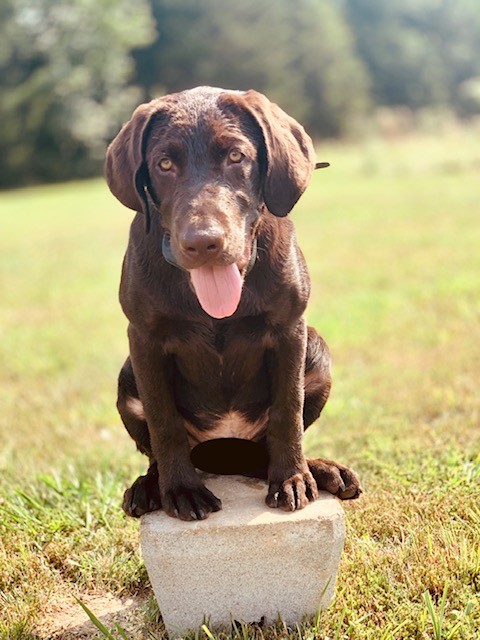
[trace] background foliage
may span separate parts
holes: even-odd
[[[480,113],[480,14],[476,0],[391,0],[387,3],[380,0],[244,0],[235,3],[216,0],[75,0],[4,0],[0,8],[0,187],[83,177],[99,173],[106,144],[137,103],[161,94],[201,84],[260,90],[305,124],[312,136],[337,136],[361,132],[374,107],[404,105],[413,109],[430,108],[450,109],[463,118]]]
[[[121,120],[139,97],[138,89],[129,83],[134,67],[130,52],[131,48],[148,41],[153,35],[148,5],[142,0],[134,4],[124,0],[37,0],[34,4],[26,0],[3,0],[0,10],[0,186],[67,179],[73,176],[87,176],[98,172],[99,158],[103,156],[106,138],[115,132],[117,122]]]

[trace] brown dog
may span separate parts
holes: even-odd
[[[221,501],[206,488],[194,467],[221,473],[241,473],[269,478],[267,505],[290,510],[300,509],[317,497],[318,489],[326,490],[342,499],[357,498],[362,489],[354,471],[327,459],[306,460],[302,451],[302,432],[320,415],[331,387],[329,349],[314,329],[305,325],[304,313],[311,288],[306,265],[295,239],[293,224],[286,217],[307,186],[316,162],[312,142],[298,123],[256,91],[238,92],[203,87],[163,97],[138,107],[107,150],[106,176],[111,191],[123,204],[136,212],[124,261],[120,293],[121,305],[129,321],[130,356],[120,372],[117,405],[127,430],[150,460],[150,468],[125,493],[123,509],[133,517],[162,507],[168,514],[185,520],[200,519],[221,508]]]

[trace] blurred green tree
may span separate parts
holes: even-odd
[[[135,3],[123,0],[5,0],[0,3],[0,187],[95,175],[102,169],[105,141],[112,138],[135,104],[161,94],[203,84],[262,91],[305,125],[312,136],[338,136],[355,129],[370,105],[407,105],[414,109],[432,105],[454,108],[461,116],[480,112],[480,14],[477,0],[285,0],[139,0]]]
[[[372,81],[373,101],[381,105],[407,105],[415,109],[429,105],[451,106],[461,114],[465,111],[465,100],[458,88],[480,76],[480,14],[478,0],[387,0],[343,0],[347,18],[355,35],[358,52],[368,68]]]
[[[228,3],[223,0],[150,0],[152,14],[157,22],[158,36],[150,46],[133,51],[137,65],[136,82],[143,87],[145,101],[163,93],[203,84],[239,89],[254,88],[262,92],[303,123],[312,135],[338,135],[347,132],[357,118],[363,114],[368,103],[368,80],[362,62],[356,57],[352,35],[335,0],[272,0],[266,1],[250,0]]]
[[[111,129],[138,100],[138,90],[126,87],[134,67],[128,52],[135,46],[148,43],[153,35],[148,4],[143,0],[132,3],[127,0],[61,0],[4,0],[0,6],[0,186],[9,186],[98,174],[103,159],[105,139],[114,133]]]

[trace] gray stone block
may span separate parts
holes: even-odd
[[[188,630],[196,629],[205,621],[211,628],[230,625],[232,620],[247,622],[275,622],[279,617],[289,625],[300,622],[305,615],[312,615],[327,607],[333,597],[335,580],[345,536],[345,517],[339,502],[323,491],[319,499],[302,510],[291,513],[269,508],[264,503],[267,488],[265,482],[236,476],[206,476],[206,485],[223,503],[222,511],[211,514],[205,521],[185,522],[167,516],[161,511],[143,515],[141,522],[141,541],[143,557],[164,622],[171,637],[179,637]]]

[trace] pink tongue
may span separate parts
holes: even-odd
[[[236,264],[232,264],[227,266],[204,266],[190,271],[191,280],[200,304],[206,313],[215,318],[222,318],[230,316],[235,312],[240,301],[242,286],[242,279],[238,268]]]

